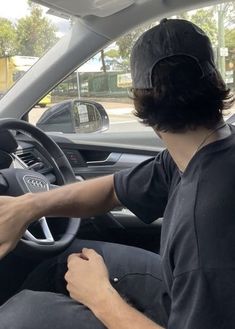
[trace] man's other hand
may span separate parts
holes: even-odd
[[[109,276],[107,268],[102,257],[98,254],[92,249],[84,248],[80,254],[71,254],[68,258],[68,270],[65,275],[65,279],[67,282],[67,290],[69,291],[71,298],[85,305],[90,308],[92,308],[101,301],[104,296],[105,292],[109,289],[113,289],[109,281]]]

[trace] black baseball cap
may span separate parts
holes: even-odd
[[[131,60],[131,70],[133,86],[135,88],[142,89],[153,88],[152,81],[152,72],[155,65],[164,59],[174,56],[188,56],[195,60],[202,72],[202,77],[211,73],[216,70],[215,66],[212,46],[209,38],[198,26],[186,20],[178,19],[168,19],[164,18],[158,25],[145,32],[137,41],[132,49]]]

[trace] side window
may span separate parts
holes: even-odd
[[[83,101],[87,109],[79,113],[79,116],[73,115],[76,127],[75,132],[81,132],[81,122],[78,120],[83,120],[84,132],[92,132],[99,131],[121,133],[132,131],[147,130],[152,129],[142,125],[133,114],[134,107],[132,99],[129,96],[129,89],[132,85],[129,61],[132,46],[141,34],[158,23],[155,19],[153,22],[140,26],[117,40],[112,44],[98,53],[83,65],[76,70],[52,91],[48,100],[47,108],[52,108],[67,100],[79,100],[82,105]],[[231,1],[208,7],[205,7],[186,12],[179,13],[172,17],[189,20],[201,27],[211,39],[216,64],[224,80],[233,92],[235,89],[235,32],[234,28],[235,20],[234,16],[235,8],[235,1]],[[45,109],[36,108],[33,123],[40,119]],[[67,116],[59,115],[60,124],[66,124]],[[95,112],[93,102],[99,103],[101,107]],[[226,114],[231,115],[235,109],[231,109]],[[104,122],[106,125],[104,129],[100,129]],[[89,102],[91,102],[90,108],[93,110],[89,110]]]

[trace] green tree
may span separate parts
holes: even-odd
[[[233,2],[227,2],[223,4],[217,5],[223,8],[222,9],[224,12],[224,18],[225,28],[228,28],[234,25],[235,23],[235,1],[231,1]]]
[[[195,24],[199,26],[209,37],[213,45],[214,43],[215,45],[217,38],[217,25],[214,10],[213,8],[208,8],[210,9],[200,9],[195,12],[191,17],[190,20]]]
[[[102,63],[102,69],[105,74],[107,72],[105,60],[105,56],[104,49],[102,49],[100,53],[101,58],[100,56],[100,58]]]
[[[16,51],[16,46],[15,48],[16,42],[16,31],[15,27],[11,21],[5,18],[0,18],[0,57],[9,56],[15,55]]]
[[[29,16],[24,17],[18,20],[17,27],[18,55],[29,56],[37,56],[39,57],[55,43],[57,39],[56,34],[56,27],[43,15],[43,11],[41,7],[32,3],[30,6],[31,11]]]
[[[231,70],[235,71],[235,29],[233,28],[227,29],[229,28],[225,29],[225,47],[229,48],[228,49],[228,56],[226,57],[225,64],[226,70]],[[235,80],[234,82],[234,90],[235,88]],[[234,73],[234,77],[235,79],[235,75]]]
[[[227,47],[232,51],[233,51],[235,55],[235,29],[226,29],[225,32],[225,43],[226,47]]]
[[[217,62],[221,75],[226,79],[227,64],[232,63],[234,64],[234,45],[229,41],[234,41],[232,37],[233,35],[232,31],[235,29],[233,27],[235,23],[235,1],[231,2],[228,2],[216,5],[215,10],[218,22],[217,26],[218,30],[218,37],[217,58]],[[221,56],[220,52],[222,48],[228,48],[228,56]]]
[[[195,11],[191,12],[183,12],[177,15],[175,18],[188,20],[192,22],[201,28],[209,37],[213,45],[216,41],[217,37],[217,25],[215,16],[214,7],[210,7],[210,8],[203,9],[199,9]]]
[[[184,12],[180,13],[178,15],[174,16],[178,19],[190,20],[190,17],[189,12]]]
[[[104,53],[105,58],[108,57],[112,59],[119,71],[120,70],[125,71],[129,71],[129,60],[125,59],[124,60],[120,54],[119,49],[110,49]]]
[[[104,55],[114,59],[116,59],[120,58],[120,54],[119,50],[115,49],[111,49],[107,51],[104,53]]]
[[[213,10],[210,8],[208,9],[200,9],[195,11],[191,16],[189,12],[185,12],[181,13],[176,16],[177,18],[186,19],[190,20],[202,28],[208,35],[214,44],[216,38],[216,34],[217,30],[216,21]],[[141,34],[152,27],[157,23],[156,22],[149,24],[150,23],[141,26],[128,33],[122,37],[117,41],[117,45],[119,46],[119,50],[120,54],[123,59],[128,59],[130,56],[131,50],[134,44]]]

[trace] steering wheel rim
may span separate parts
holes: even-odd
[[[7,130],[14,130],[22,132],[27,135],[29,135],[41,145],[47,155],[47,161],[49,161],[55,173],[57,179],[60,185],[63,185],[75,182],[76,180],[73,170],[68,160],[63,152],[60,148],[51,138],[38,128],[27,122],[10,118],[8,119],[0,119],[0,131]],[[66,249],[75,237],[80,225],[80,218],[68,218],[68,223],[65,231],[61,238],[53,243],[45,244],[41,244],[34,241],[28,236],[28,240],[21,239],[16,249],[16,252],[22,254],[22,253],[37,256],[52,256]],[[45,227],[45,218],[40,219]],[[29,173],[35,173],[28,170]]]

